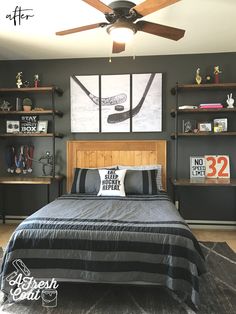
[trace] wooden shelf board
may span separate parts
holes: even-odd
[[[180,179],[176,179],[178,180],[172,179],[171,178],[171,182],[176,186],[236,186],[236,179],[234,178],[227,179],[221,178],[214,179],[204,178],[195,178],[189,179],[184,178]]]
[[[59,88],[55,86],[46,86],[44,87],[40,87],[34,88],[36,87],[20,88],[15,88],[17,87],[11,88],[0,88],[0,93],[13,93],[11,92],[19,93],[23,93],[30,92],[28,93],[35,92],[51,92],[55,91],[60,97],[63,93],[62,89]]]
[[[178,90],[189,89],[204,89],[208,90],[223,89],[231,89],[236,88],[236,83],[222,83],[214,84],[216,83],[212,83],[208,84],[178,84],[177,86]]]
[[[8,133],[10,134],[5,133],[4,134],[0,134],[0,137],[53,137],[53,133]],[[60,137],[63,135],[59,134],[55,134],[55,137]]]
[[[206,113],[215,112],[213,113],[220,112],[236,112],[236,108],[231,108],[233,109],[227,108],[222,108],[216,109],[218,108],[211,109],[207,109],[200,108],[196,109],[178,109],[177,112],[180,113],[199,113],[208,112]],[[175,110],[172,111],[175,112]]]
[[[177,136],[180,137],[184,137],[184,136],[188,137],[192,137],[207,136],[236,136],[236,132],[199,132],[197,133],[177,133]],[[174,137],[174,134],[173,135]]]
[[[25,184],[31,184],[29,185],[36,184],[47,184],[47,185],[52,183],[53,180],[61,181],[63,178],[63,176],[59,176],[51,177],[53,176],[37,177],[31,177],[13,176],[11,177],[0,177],[0,184],[20,184],[18,185]]]
[[[0,115],[6,115],[4,116],[13,115],[52,115],[54,113],[56,115],[61,116],[59,117],[63,116],[63,113],[61,111],[57,110],[37,110],[32,110],[28,112],[24,111],[0,111]]]

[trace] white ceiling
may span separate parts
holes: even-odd
[[[182,0],[172,5],[146,16],[143,20],[154,22],[184,29],[186,30],[185,36],[177,42],[141,32],[137,33],[131,43],[127,44],[126,51],[119,54],[111,55],[112,42],[104,27],[66,36],[56,36],[54,32],[66,29],[106,21],[102,13],[80,0],[34,0],[2,1],[0,15],[0,60],[40,59],[104,57],[159,55],[228,52],[236,52],[236,0]],[[14,25],[13,21],[6,18],[6,14],[12,14],[16,6],[21,6],[22,9],[33,9],[27,13],[35,15],[27,20],[22,19],[20,25]],[[108,5],[113,0],[103,0]],[[134,0],[133,3],[139,3],[143,0]]]

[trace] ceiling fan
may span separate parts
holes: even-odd
[[[137,31],[140,31],[169,39],[177,41],[184,36],[185,30],[164,25],[141,20],[135,23],[136,20],[177,2],[181,0],[146,0],[139,4],[136,4],[130,1],[114,1],[108,5],[98,0],[82,0],[96,9],[104,13],[107,22],[102,22],[56,32],[56,35],[65,35],[88,30],[100,27],[107,27],[107,32],[112,36],[113,42],[113,46],[112,53],[119,53],[125,50],[125,45]]]

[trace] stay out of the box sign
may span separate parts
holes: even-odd
[[[38,116],[21,116],[20,120],[10,120],[6,121],[6,132],[9,133],[47,133],[48,125],[48,120],[44,121],[40,120]]]
[[[230,178],[230,165],[229,156],[225,155],[207,155],[203,156],[191,156],[190,159],[190,178]]]

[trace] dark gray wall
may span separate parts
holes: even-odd
[[[235,81],[236,66],[235,61],[236,53],[223,53],[221,54],[210,54],[136,57],[134,61],[132,57],[113,58],[111,64],[107,58],[51,60],[5,61],[0,61],[0,77],[1,87],[15,87],[15,77],[17,72],[22,71],[24,79],[32,82],[34,73],[39,73],[42,86],[57,85],[64,90],[64,95],[56,98],[57,109],[64,111],[63,119],[57,120],[57,130],[65,134],[65,138],[56,141],[57,152],[60,163],[59,171],[64,174],[66,170],[66,141],[72,138],[83,139],[169,139],[168,156],[169,161],[168,176],[172,173],[174,162],[174,142],[169,137],[174,128],[174,120],[170,116],[170,111],[175,105],[175,97],[171,95],[170,90],[177,82],[184,83],[193,83],[196,69],[200,66],[202,77],[206,74],[212,74],[214,65],[219,65],[223,72],[220,77],[222,82],[231,82]],[[70,134],[70,89],[69,80],[71,75],[142,73],[163,72],[163,133],[141,133],[77,134]],[[179,190],[182,214],[188,219],[236,220],[235,201],[235,192],[233,188],[207,188],[186,188]],[[231,158],[231,176],[235,178],[236,155],[233,138],[222,139],[218,138],[198,139],[193,138],[180,141],[180,159],[179,175],[189,177],[189,156],[216,153],[229,154]],[[14,204],[6,201],[6,206],[10,208],[12,213],[21,214],[29,212],[31,208],[37,208],[41,206],[43,196],[45,192],[42,186],[30,193],[31,189],[21,190],[21,210],[16,210]],[[204,96],[194,93],[188,96],[186,101],[192,104],[199,103],[203,96],[206,101],[217,100],[225,100],[227,93],[222,92],[214,94],[208,94]],[[50,142],[41,139],[34,142],[37,149],[36,156],[40,156],[50,146]],[[7,192],[9,197],[19,194],[17,187],[8,187]],[[37,96],[34,105],[39,106],[47,100]],[[33,201],[24,205],[24,197],[28,199],[28,195],[33,195]],[[1,144],[2,150],[8,142],[3,140]],[[6,169],[2,155],[1,160],[3,164],[1,168]],[[40,171],[39,165],[35,165],[35,171]],[[39,201],[37,198],[39,194],[43,194]],[[232,123],[231,127],[235,123],[231,117]],[[169,193],[171,194],[171,188],[169,184]],[[23,198],[22,193],[26,194]]]

